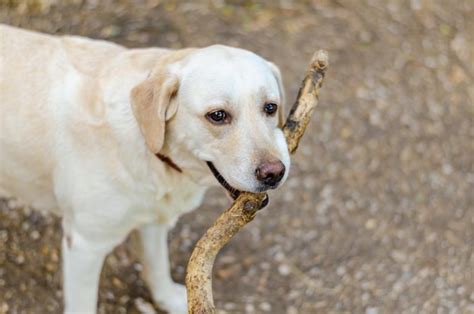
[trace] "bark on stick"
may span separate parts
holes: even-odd
[[[252,221],[265,198],[266,193],[252,193],[242,192],[229,209],[223,212],[220,216],[197,243],[193,251],[187,267],[186,283],[188,302],[188,313],[193,314],[202,314],[215,313],[215,309],[212,291],[212,272],[215,259],[219,251],[243,226]],[[283,127],[283,131],[288,145],[289,152],[294,153],[305,130],[311,118],[312,113],[318,102],[318,98],[328,64],[328,53],[320,49],[314,54],[296,100]]]

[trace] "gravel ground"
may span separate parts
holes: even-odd
[[[293,1],[267,1],[262,4],[244,0],[212,1],[119,1],[103,0],[47,1],[53,5],[39,5],[33,0],[25,4],[0,0],[0,22],[51,33],[74,34],[107,39],[132,47],[157,45],[177,48],[221,43],[251,49],[280,65],[285,79],[289,99],[293,100],[310,56],[315,49],[324,48],[330,51],[331,65],[318,108],[293,163],[289,180],[279,191],[271,194],[271,204],[223,250],[216,263],[214,285],[216,303],[221,313],[474,313],[474,192],[474,109],[473,105],[474,91],[474,1],[413,0]],[[62,310],[60,274],[60,223],[57,218],[43,216],[11,199],[0,202],[0,313],[58,313]],[[119,247],[108,259],[102,276],[99,313],[153,313],[149,293],[138,276],[142,266],[136,261],[130,242]],[[182,218],[170,238],[174,279],[182,283],[187,260],[196,241],[228,202],[220,189],[209,192],[203,207]]]

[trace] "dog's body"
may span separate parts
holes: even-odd
[[[256,168],[264,160],[277,158],[283,161],[281,175],[270,187],[276,186],[289,166],[286,144],[274,118],[256,114],[237,102],[255,102],[255,96],[261,94],[275,102],[283,102],[280,77],[276,68],[257,56],[242,50],[220,46],[176,51],[155,48],[130,50],[112,43],[77,37],[56,37],[0,25],[0,106],[1,110],[0,149],[0,197],[17,197],[36,208],[53,212],[63,217],[63,247],[65,312],[95,312],[99,274],[105,256],[134,229],[139,229],[143,247],[143,261],[153,297],[163,308],[173,313],[186,312],[185,288],[173,282],[170,278],[166,236],[168,230],[182,214],[198,207],[207,188],[216,183],[205,162],[213,162],[233,187],[254,192],[264,190],[269,187],[254,178],[254,172],[273,171],[275,162],[266,168]],[[202,107],[212,105],[220,105],[223,101],[233,114],[232,129],[211,117],[213,125],[205,121]],[[220,72],[205,62],[225,71],[234,67],[241,68],[244,74],[232,73],[219,81]],[[156,157],[157,153],[172,159],[170,164]],[[230,146],[222,148],[223,138]],[[234,173],[223,168],[237,168]]]

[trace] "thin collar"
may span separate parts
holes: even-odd
[[[172,168],[180,173],[182,173],[183,172],[181,168],[170,158],[167,156],[160,153],[156,153],[155,155],[163,162]]]

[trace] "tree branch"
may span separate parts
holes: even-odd
[[[186,285],[188,297],[188,312],[192,314],[200,314],[215,313],[212,290],[212,270],[216,256],[222,247],[244,226],[252,220],[266,197],[266,193],[254,193],[242,192],[231,207],[225,211],[220,216],[197,243],[188,263],[186,279]],[[319,91],[322,85],[328,64],[328,53],[322,50],[315,52],[298,94],[297,99],[290,112],[283,129],[290,153],[294,153],[305,130],[311,118],[312,113],[318,102]]]

